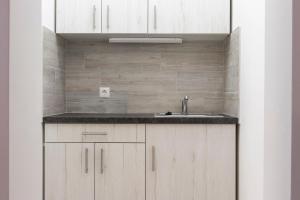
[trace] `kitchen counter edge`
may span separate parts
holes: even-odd
[[[50,116],[46,116],[42,119],[44,124],[238,124],[238,118],[227,115],[222,114],[222,117],[157,117],[153,114],[94,114],[72,113],[66,113]]]

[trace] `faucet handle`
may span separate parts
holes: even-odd
[[[189,100],[189,98],[190,97],[186,96],[185,95],[184,100]]]

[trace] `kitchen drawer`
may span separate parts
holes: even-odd
[[[131,142],[135,143],[136,142],[145,142],[145,124],[45,124],[45,142]]]

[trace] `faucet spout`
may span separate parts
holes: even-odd
[[[185,96],[183,100],[182,101],[182,114],[187,115],[188,113],[188,100],[189,100],[188,96]]]

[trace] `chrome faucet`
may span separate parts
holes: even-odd
[[[188,96],[185,96],[183,100],[182,101],[182,114],[187,115],[188,113],[188,100],[189,100]]]

